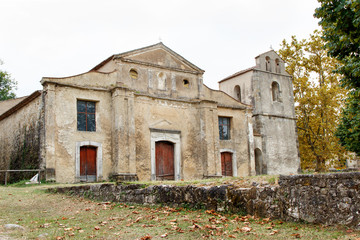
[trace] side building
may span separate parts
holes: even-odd
[[[300,170],[300,162],[294,102],[292,78],[285,70],[285,62],[272,50],[256,57],[256,66],[250,68],[236,73],[224,79],[219,82],[219,89],[227,93],[231,96],[243,103],[248,104],[253,106],[253,110],[252,119],[254,131],[254,149],[256,174],[284,174],[295,173]]]

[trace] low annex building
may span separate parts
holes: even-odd
[[[284,63],[273,50],[256,57],[256,67],[240,72],[220,81],[220,91],[210,89],[203,84],[203,70],[194,65],[161,43],[147,47],[111,56],[84,74],[62,78],[45,77],[40,81],[44,88],[26,97],[0,102],[0,169],[9,169],[40,168],[45,169],[46,179],[61,182],[97,181],[106,180],[113,176],[126,179],[153,180],[169,180],[192,179],[227,176],[243,176],[259,174],[297,173],[300,163],[298,152],[292,85],[292,78],[284,71]]]

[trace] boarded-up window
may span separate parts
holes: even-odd
[[[77,103],[77,130],[80,131],[96,131],[96,123],[95,106],[95,102],[86,101],[78,100]]]
[[[230,118],[228,117],[220,117],[218,118],[219,124],[219,134],[220,140],[229,140],[230,138]]]

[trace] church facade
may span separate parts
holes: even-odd
[[[17,163],[32,163],[45,170],[46,179],[61,182],[100,181],[113,177],[136,180],[170,180],[193,179],[227,176],[245,176],[259,174],[297,173],[299,166],[299,162],[291,78],[284,70],[284,62],[272,51],[257,57],[257,66],[246,72],[230,76],[220,82],[220,91],[210,89],[203,84],[203,70],[194,65],[161,43],[151,46],[111,56],[86,73],[64,78],[54,78],[44,77],[41,81],[43,89],[23,98],[0,102],[0,168],[7,169],[26,166]],[[267,62],[266,56],[279,62],[279,66],[274,62]],[[272,86],[275,81],[279,86]]]

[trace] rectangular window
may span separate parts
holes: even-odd
[[[228,117],[220,117],[218,118],[219,126],[219,134],[220,140],[229,140],[230,138],[230,118]]]
[[[95,109],[95,102],[86,101],[78,100],[77,103],[77,130],[80,131],[96,131],[96,123],[95,118],[96,120]]]

